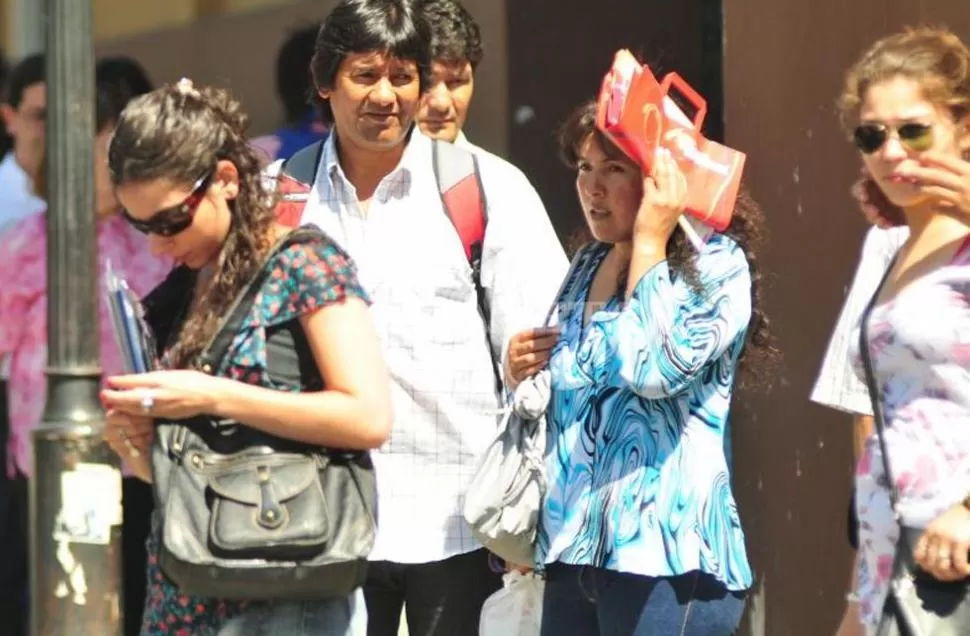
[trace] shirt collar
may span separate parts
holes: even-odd
[[[415,175],[422,173],[421,167],[430,166],[431,150],[431,139],[420,132],[416,127],[412,127],[407,140],[405,149],[400,161],[396,167],[381,180],[382,185],[398,177],[402,178],[406,182],[405,192],[409,189]],[[324,144],[321,162],[321,166],[327,177],[327,184],[331,189],[336,189],[342,185],[353,190],[353,186],[347,178],[340,161],[337,146],[338,130],[334,128]],[[378,191],[382,190],[380,185]]]
[[[3,169],[7,172],[17,186],[21,186],[27,189],[29,193],[33,193],[31,180],[29,176],[17,161],[12,150],[3,157],[2,164]]]

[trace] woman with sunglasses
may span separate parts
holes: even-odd
[[[869,435],[856,469],[856,507],[860,524],[856,595],[851,596],[841,633],[851,633],[851,619],[857,617],[869,633],[874,633],[886,599],[900,533],[899,524],[926,529],[912,548],[917,565],[941,582],[970,577],[970,358],[967,354],[970,330],[970,172],[970,49],[950,32],[919,27],[876,42],[848,72],[840,106],[869,175],[890,204],[900,209],[910,233],[895,257],[873,301],[873,309],[867,321],[868,351],[879,394],[871,396],[881,407],[886,428],[884,437],[893,483],[885,473],[879,436]],[[860,377],[864,377],[857,333],[850,341]],[[892,510],[890,486],[898,491],[898,506]]]
[[[347,255],[323,235],[270,252],[290,231],[277,224],[273,196],[261,174],[259,158],[244,136],[247,120],[238,103],[222,90],[194,87],[187,79],[134,100],[123,112],[108,150],[109,169],[129,224],[147,234],[152,250],[175,260],[180,266],[146,301],[149,323],[155,328],[162,350],[161,371],[108,378],[102,398],[109,412],[107,437],[113,448],[150,482],[153,468],[148,460],[155,418],[182,420],[203,414],[240,423],[263,434],[309,444],[343,449],[367,449],[382,445],[390,429],[389,383],[365,296]],[[360,590],[346,598],[318,601],[240,601],[186,596],[160,571],[157,554],[163,510],[157,510],[149,543],[149,594],[141,634],[287,635],[362,633],[365,614]],[[304,343],[294,336],[297,357],[310,360],[325,385],[321,390],[291,389],[277,384],[270,375],[267,339],[281,329],[302,331]],[[198,370],[196,360],[220,328],[240,294],[265,267],[268,276],[231,341],[227,357],[211,375]]]

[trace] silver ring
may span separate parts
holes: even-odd
[[[155,400],[153,392],[149,391],[145,391],[143,395],[141,401],[141,405],[143,413],[147,415],[150,414],[153,409]]]

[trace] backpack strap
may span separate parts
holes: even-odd
[[[454,226],[461,242],[470,266],[472,279],[475,289],[480,313],[484,322],[486,338],[491,352],[490,325],[490,312],[484,287],[481,282],[481,265],[487,218],[487,207],[478,160],[474,153],[451,143],[435,140],[432,143],[432,160],[434,173],[445,212]],[[497,391],[501,392],[503,384],[501,373],[492,355]]]
[[[480,262],[487,220],[487,209],[477,157],[471,152],[451,143],[435,140],[433,144],[433,169],[446,213],[456,229],[474,273],[480,274],[480,268],[475,268]]]
[[[278,177],[278,191],[280,199],[276,207],[276,214],[278,222],[285,226],[294,228],[300,225],[306,203],[315,180],[324,145],[324,139],[303,148],[284,161],[280,169],[280,173]]]

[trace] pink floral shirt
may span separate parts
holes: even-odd
[[[887,429],[886,438],[891,467],[900,499],[898,510],[906,527],[922,528],[970,493],[970,249],[965,245],[951,263],[910,283],[893,299],[876,307],[869,320],[869,347],[875,376],[879,386]],[[871,435],[856,469],[856,505],[859,518],[860,566],[858,581],[861,613],[870,634],[874,632],[886,598],[899,531],[890,503],[889,492],[877,436]],[[852,352],[860,378],[864,376],[858,352],[858,330]]]
[[[40,212],[4,230],[0,244],[0,357],[10,358],[9,400],[11,429],[8,444],[8,475],[17,470],[29,477],[32,473],[31,432],[41,420],[46,396],[47,330],[46,216]],[[160,282],[171,268],[170,260],[151,256],[146,237],[133,230],[119,215],[98,223],[97,231],[99,274],[101,365],[104,376],[115,375],[123,372],[120,353],[116,344],[103,288],[103,270],[105,262],[110,259],[113,269],[127,280],[137,294],[144,295]]]

